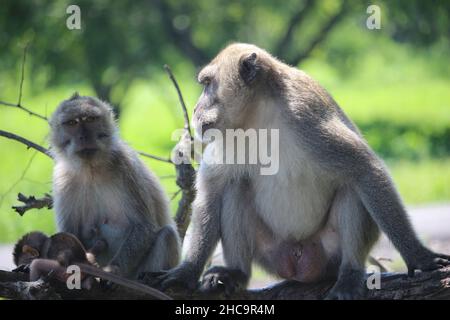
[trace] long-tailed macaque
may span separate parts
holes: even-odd
[[[274,175],[260,175],[261,164],[221,164],[205,158],[224,154],[215,150],[223,146],[215,141],[208,141],[197,177],[197,194],[193,207],[193,231],[191,244],[183,264],[159,277],[163,288],[177,284],[195,289],[206,263],[219,240],[221,240],[226,267],[213,268],[205,274],[202,284],[204,290],[224,286],[228,291],[246,286],[250,276],[252,262],[258,263],[270,272],[284,278],[307,282],[317,281],[326,277],[335,277],[337,281],[326,297],[343,299],[363,297],[364,291],[365,262],[381,228],[400,252],[411,275],[416,269],[433,270],[450,263],[450,256],[432,252],[420,242],[409,221],[403,203],[382,160],[377,157],[356,127],[327,92],[307,74],[278,60],[262,49],[250,44],[231,44],[198,73],[198,81],[205,87],[195,108],[193,119],[195,130],[200,137],[209,129],[219,130],[225,136],[225,129],[276,129],[279,133],[279,171]]]
[[[59,231],[72,233],[89,249],[99,236],[106,241],[108,249],[96,256],[98,263],[123,276],[136,279],[141,272],[154,272],[175,267],[178,263],[180,252],[178,235],[169,211],[167,198],[158,180],[146,167],[135,152],[120,139],[113,115],[112,107],[96,98],[75,95],[61,103],[51,118],[51,150],[56,163],[54,168],[53,181],[54,206]]]

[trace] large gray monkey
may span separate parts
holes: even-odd
[[[180,252],[178,235],[169,212],[168,201],[157,178],[142,163],[135,152],[120,139],[111,108],[108,104],[91,97],[84,97],[77,94],[62,102],[51,118],[51,149],[56,163],[54,168],[53,183],[54,206],[59,231],[72,233],[79,238],[85,247],[90,247],[99,239],[104,239],[107,243],[107,249],[96,257],[100,264],[126,277],[135,278],[142,272],[147,271],[154,272],[175,267],[178,263]]]
[[[333,277],[337,279],[327,298],[356,298],[364,295],[365,260],[379,233],[379,228],[386,233],[403,257],[410,273],[417,269],[430,270],[449,264],[449,256],[432,252],[419,241],[408,219],[404,206],[382,161],[376,156],[355,126],[326,91],[305,73],[281,62],[262,49],[249,44],[231,44],[199,72],[198,81],[205,86],[194,112],[194,125],[199,136],[212,127],[223,132],[227,129],[279,129],[279,172],[274,175],[260,175],[259,165],[234,165],[201,163],[197,179],[197,195],[193,207],[193,232],[191,244],[184,262],[178,267],[163,275],[159,279],[163,288],[177,284],[195,288],[206,263],[218,241],[222,241],[226,267],[214,267],[204,275],[202,285],[204,289],[214,289],[223,285],[227,291],[246,286],[250,276],[252,262],[257,262],[269,271],[282,277],[307,282]],[[208,144],[204,153],[210,156],[215,148],[222,148],[214,141]]]

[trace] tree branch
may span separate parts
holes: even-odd
[[[172,156],[176,157],[178,161],[172,160],[175,164],[176,174],[176,184],[180,187],[182,194],[181,198],[179,202],[175,218],[179,234],[181,240],[183,240],[190,222],[191,212],[191,206],[196,194],[194,186],[195,182],[196,172],[191,162],[191,158],[193,141],[187,109],[178,83],[169,66],[165,65],[164,67],[177,92],[184,117],[184,133],[177,144],[172,151]]]
[[[138,150],[138,154],[140,154],[142,156],[156,160],[169,163],[172,163],[171,159],[153,155],[145,152],[139,151]]]
[[[27,276],[21,273],[0,271],[0,296],[11,299],[123,299],[150,299],[151,297],[146,296],[139,292],[122,287],[112,292],[106,292],[96,286],[91,290],[68,290],[63,284],[55,282],[46,283],[41,280],[34,282],[24,282]],[[366,299],[375,300],[389,300],[450,299],[450,266],[436,271],[416,273],[415,277],[409,278],[406,274],[390,273],[381,274],[380,289],[367,290]],[[277,300],[312,300],[323,299],[334,283],[330,281],[320,283],[304,284],[294,281],[283,281],[265,288],[246,290],[229,295],[218,293],[191,292],[179,289],[175,290],[171,289],[166,291],[168,295],[176,299],[194,299],[199,300],[210,299]]]
[[[429,299],[450,299],[450,266],[443,269],[430,272],[424,272],[416,274],[413,278],[408,278],[406,274],[392,273],[385,273],[381,274],[381,278],[380,289],[367,290],[367,294],[365,298],[371,300],[406,300]],[[230,299],[255,300],[318,300],[323,299],[334,284],[333,280],[320,283],[315,283],[307,284],[294,281],[283,281],[261,289],[253,289],[240,292],[228,296],[223,293],[208,294],[199,292],[190,293],[185,291],[169,291],[166,293],[175,299],[217,299],[221,300]]]
[[[52,156],[49,151],[49,150],[33,142],[15,134],[6,131],[0,130],[0,136],[2,136],[9,139],[17,141],[27,146],[28,148],[26,149],[32,148],[52,158]]]
[[[18,102],[15,104],[7,102],[1,101],[0,100],[0,104],[9,107],[17,108],[28,113],[29,115],[37,117],[46,121],[48,121],[47,117],[40,115],[21,105],[22,100],[22,96],[24,79],[25,69],[26,57],[28,48],[28,44],[26,44],[24,48],[21,69],[21,77],[20,81],[19,90]]]
[[[286,56],[286,53],[291,45],[294,31],[297,26],[301,23],[314,6],[315,2],[312,0],[306,0],[304,4],[299,11],[296,12],[291,18],[287,26],[286,32],[279,42],[275,48],[276,48],[274,52],[277,57],[281,57]]]
[[[347,2],[348,1],[344,0],[338,12],[333,15],[323,26],[317,34],[314,39],[312,39],[308,46],[301,52],[288,61],[290,65],[297,65],[303,60],[308,57],[311,53],[320,43],[324,41],[330,32],[339,21],[344,17],[347,12],[348,7],[347,6]]]
[[[166,64],[165,63],[164,68],[165,70],[168,74],[177,92],[182,109],[184,118],[184,128],[188,133],[191,138],[192,138],[190,124],[189,118],[185,102],[184,101],[179,85],[174,76],[170,67]]]
[[[12,207],[20,216],[24,216],[25,212],[31,209],[41,209],[47,207],[45,208],[51,209],[53,206],[53,200],[50,194],[45,194],[44,197],[38,199],[33,196],[26,197],[26,196],[19,192],[18,197],[18,201],[25,203],[23,204],[25,205],[18,206],[14,206]]]
[[[112,291],[103,289],[97,282],[91,290],[69,290],[65,284],[53,279],[49,279],[48,281],[40,280],[32,282],[28,282],[29,275],[19,272],[10,272],[0,270],[0,297],[9,299],[28,300],[58,300],[62,299],[69,300],[76,300],[80,299],[85,300],[152,300],[156,299],[153,295],[140,291],[118,285],[118,288]]]

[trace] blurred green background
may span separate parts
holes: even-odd
[[[135,1],[126,4],[118,1],[3,1],[0,10],[0,101],[16,103],[18,99],[23,48],[28,43],[22,104],[40,114],[50,115],[58,103],[76,91],[84,95],[95,95],[112,103],[118,111],[121,136],[135,149],[166,157],[175,143],[171,139],[172,130],[182,127],[182,114],[175,90],[163,69],[165,63],[171,65],[191,112],[201,89],[195,82],[196,71],[230,41],[250,42],[265,48],[283,60],[304,70],[318,80],[357,124],[375,151],[386,160],[401,194],[408,205],[450,201],[450,32],[450,1],[281,1],[224,1],[220,0],[180,1]],[[49,210],[33,210],[21,217],[12,210],[18,192],[39,197],[51,190],[52,161],[19,143],[0,137],[0,242],[11,242],[28,230],[54,231],[54,216]],[[48,124],[44,121],[28,115],[18,109],[0,105],[0,130],[13,132],[47,147]],[[169,194],[176,192],[173,167],[169,164],[142,158],[160,177]],[[77,4],[81,9],[81,30],[69,30],[66,26],[68,4]],[[369,30],[366,26],[368,4],[377,4],[381,9],[381,30]],[[171,206],[176,208],[176,197]]]

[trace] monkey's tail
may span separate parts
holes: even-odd
[[[173,300],[171,297],[160,291],[156,289],[140,283],[135,281],[130,280],[122,277],[115,274],[104,271],[96,267],[85,264],[77,264],[80,268],[81,271],[92,276],[97,277],[110,281],[114,283],[131,289],[136,290],[151,296],[156,299],[161,300]]]

